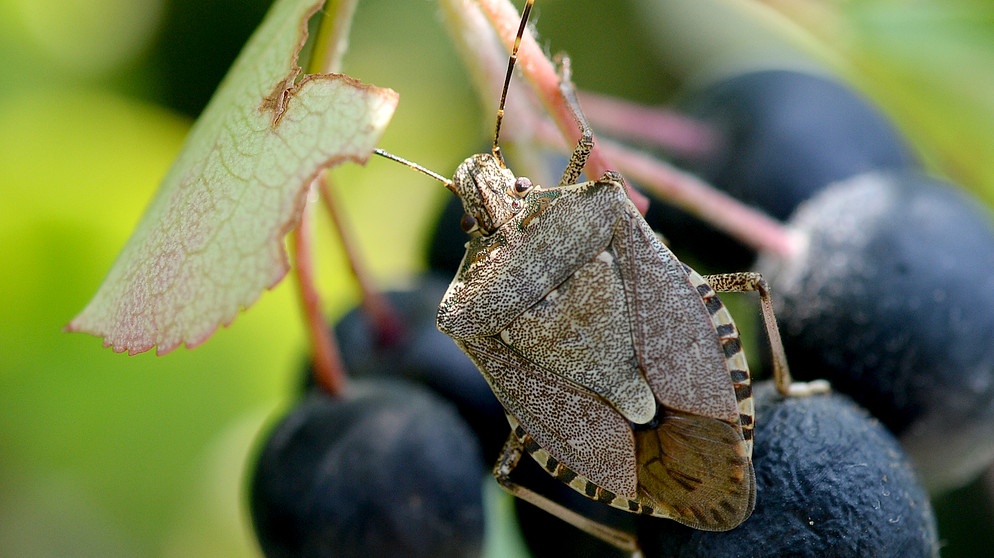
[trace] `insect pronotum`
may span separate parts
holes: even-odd
[[[524,452],[530,454],[548,473],[587,497],[626,511],[668,518],[701,530],[729,530],[750,516],[756,499],[752,454],[754,412],[750,375],[735,324],[715,292],[759,291],[765,327],[772,345],[775,382],[784,395],[827,390],[827,383],[792,384],[765,281],[757,272],[702,276],[680,262],[658,239],[627,196],[622,175],[610,171],[598,180],[576,184],[593,146],[592,132],[576,100],[568,59],[562,57],[559,72],[561,92],[582,132],[557,188],[543,188],[507,169],[499,145],[499,132],[510,79],[533,0],[524,6],[501,94],[491,153],[475,154],[459,165],[452,180],[382,150],[376,152],[434,177],[461,198],[465,212],[462,226],[470,236],[462,263],[440,305],[436,324],[473,360],[505,408],[512,430],[492,473],[507,491],[624,550],[639,554],[637,539],[631,534],[595,522],[514,482],[509,476]]]

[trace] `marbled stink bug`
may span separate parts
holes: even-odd
[[[509,475],[525,451],[556,478],[590,498],[627,511],[667,518],[704,531],[734,529],[752,513],[756,496],[752,462],[753,404],[750,375],[734,321],[714,292],[758,290],[771,344],[777,385],[784,394],[826,389],[826,384],[791,384],[765,280],[754,272],[703,277],[679,261],[655,235],[626,194],[622,176],[612,171],[595,181],[576,184],[593,144],[592,134],[577,103],[565,58],[560,67],[560,88],[583,131],[558,187],[542,188],[506,168],[497,139],[510,75],[533,0],[524,7],[501,98],[492,153],[476,154],[459,165],[452,181],[379,149],[378,153],[438,178],[460,197],[465,211],[463,227],[471,236],[461,265],[439,307],[436,324],[472,359],[504,406],[512,431],[494,468],[495,478],[510,492],[625,550],[639,551],[634,536],[594,522],[512,481]]]

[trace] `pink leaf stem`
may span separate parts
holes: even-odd
[[[382,347],[392,346],[402,338],[404,331],[404,325],[396,310],[386,297],[374,284],[372,277],[351,234],[352,229],[349,225],[346,218],[338,208],[331,187],[331,177],[326,173],[325,178],[320,185],[320,197],[336,231],[352,273],[361,292],[361,304],[364,311],[371,319],[376,336],[376,343]]]
[[[312,349],[312,358],[315,381],[331,396],[341,396],[347,387],[347,375],[336,343],[327,326],[321,308],[321,299],[316,287],[313,259],[314,251],[312,241],[313,231],[310,206],[302,212],[300,225],[292,232],[295,261],[294,270],[298,285],[298,292],[305,323],[305,327]]]
[[[709,126],[666,107],[647,106],[611,96],[582,91],[578,91],[578,96],[585,113],[594,128],[619,139],[637,142],[641,142],[662,148],[672,153],[692,157],[699,157],[713,151],[719,143],[719,138]]]

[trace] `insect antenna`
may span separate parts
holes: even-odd
[[[504,108],[510,82],[517,57],[517,54],[534,0],[528,0],[522,11],[521,19],[509,59],[498,108],[492,149],[492,153],[502,167],[506,167],[499,144],[499,135],[504,112]]]
[[[498,108],[492,149],[492,153],[502,167],[506,166],[499,144],[499,135],[504,112],[505,103],[518,52],[534,0],[528,0],[523,8],[519,25],[509,59]],[[375,148],[374,153],[385,158],[402,164],[412,169],[420,172],[440,182],[458,196],[459,192],[455,188],[453,181],[425,167],[379,148]]]
[[[458,192],[455,188],[454,183],[449,179],[425,167],[379,148],[374,149],[375,154],[404,165],[412,169],[420,172],[442,183],[445,187],[458,196]]]

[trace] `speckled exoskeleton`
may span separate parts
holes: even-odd
[[[566,58],[560,65],[560,88],[582,131],[581,138],[557,187],[544,188],[512,173],[504,163],[495,133],[493,153],[473,155],[460,165],[451,181],[392,155],[381,153],[437,177],[461,198],[465,212],[463,228],[471,235],[463,261],[440,305],[436,324],[473,360],[505,408],[512,430],[493,473],[508,491],[619,547],[637,554],[639,545],[632,535],[592,521],[514,482],[509,475],[526,451],[551,475],[588,497],[623,510],[673,519],[694,528],[717,531],[735,528],[751,514],[757,497],[752,462],[753,405],[749,372],[735,324],[714,291],[759,291],[778,386],[783,394],[823,390],[824,384],[791,384],[765,280],[754,272],[703,277],[679,261],[653,232],[628,197],[621,174],[610,172],[597,180],[576,184],[593,145],[592,134],[576,101]],[[527,2],[507,75],[509,79],[530,7]],[[507,88],[505,82],[497,123],[498,132]]]

